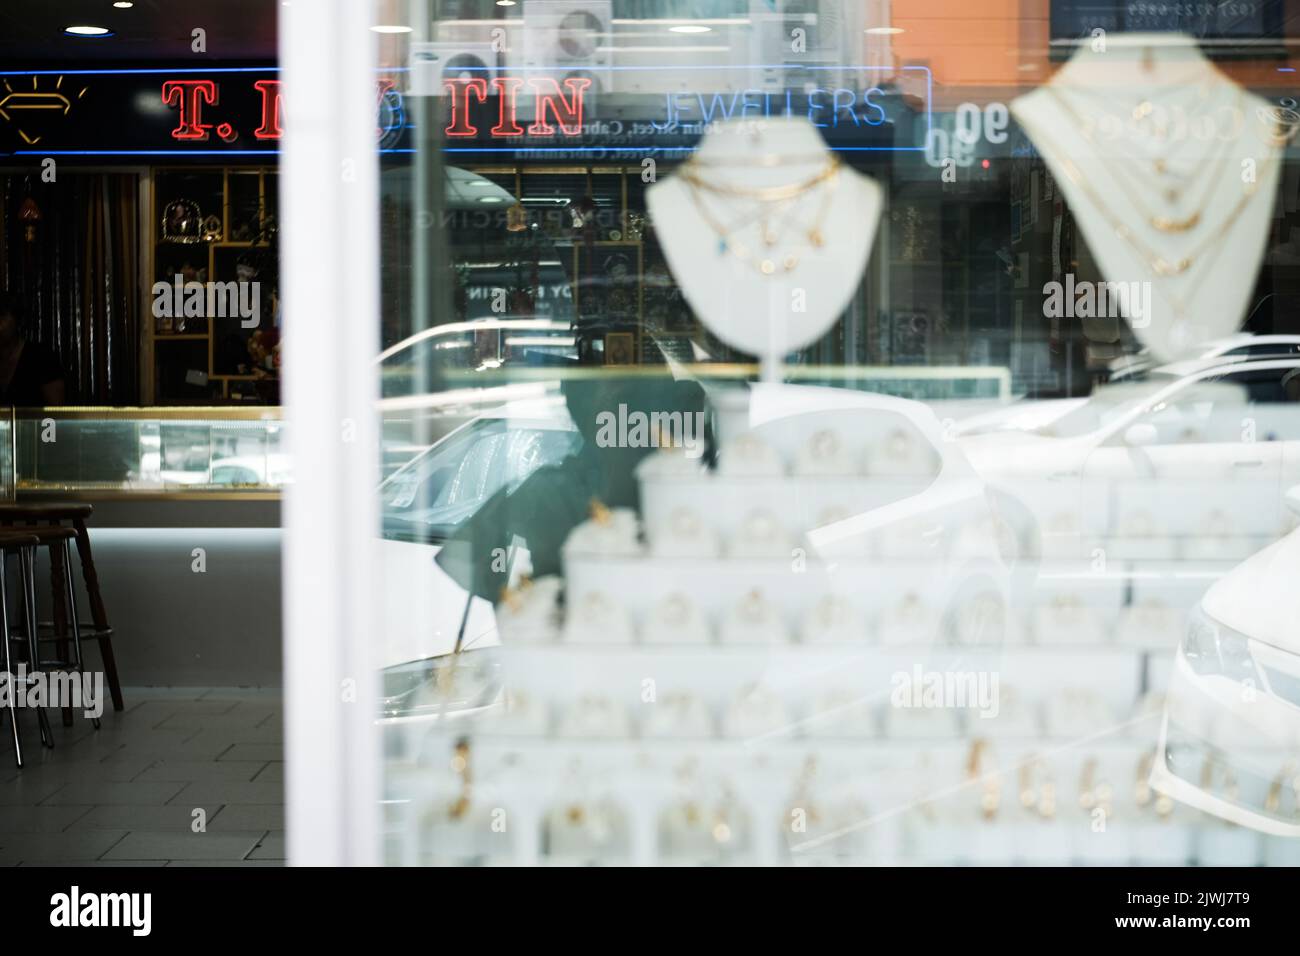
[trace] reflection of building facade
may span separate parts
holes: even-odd
[[[450,104],[446,160],[495,180],[550,236],[575,288],[593,281],[571,248],[595,242],[637,244],[638,317],[662,329],[689,330],[693,319],[669,301],[647,318],[644,300],[663,288],[652,223],[644,220],[645,158],[655,161],[656,175],[670,172],[705,125],[725,119],[805,114],[849,163],[889,184],[888,207],[870,271],[841,324],[798,360],[814,364],[996,366],[1012,369],[1013,390],[1042,395],[1083,393],[1132,342],[1120,322],[1063,322],[1044,313],[1041,289],[1068,274],[1085,283],[1101,278],[1053,179],[1009,117],[1007,105],[1018,93],[1046,80],[1085,25],[1120,33],[1145,13],[1043,2],[1031,5],[938,3],[892,12],[888,3],[860,5],[813,4],[771,13],[762,4],[728,9],[674,37],[670,54],[641,39],[637,18],[608,3],[576,3],[564,8],[523,5],[517,15],[490,22],[459,20],[438,24],[432,43],[416,47],[432,57]],[[1185,27],[1214,40],[1220,52],[1250,50],[1256,57],[1223,62],[1228,74],[1254,89],[1275,90],[1284,105],[1287,73],[1257,57],[1277,52],[1275,17],[1259,3],[1231,22],[1149,23],[1147,28]],[[1291,332],[1289,309],[1273,314],[1295,285],[1285,265],[1286,218],[1281,218],[1277,243],[1251,304],[1250,330]],[[533,87],[543,65],[546,76],[574,82],[567,97],[557,81],[545,101]],[[510,238],[489,228],[460,234],[466,245]],[[495,53],[491,37],[501,29],[508,49]],[[573,214],[585,203],[589,220],[576,226]]]

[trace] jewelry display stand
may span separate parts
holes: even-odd
[[[401,862],[718,864],[1194,863],[1197,816],[1152,792],[1148,781],[1160,712],[1153,663],[1169,656],[1170,644],[1148,633],[1118,640],[1122,619],[1142,628],[1150,609],[1183,614],[1208,579],[1188,564],[1148,576],[1118,557],[1101,572],[1078,552],[1043,563],[1030,593],[1013,593],[1010,567],[979,480],[928,406],[882,395],[779,383],[782,357],[825,334],[858,286],[880,211],[880,191],[871,181],[834,166],[815,130],[801,121],[724,124],[706,136],[696,161],[649,192],[656,227],[679,285],[701,319],[721,340],[760,357],[764,381],[716,402],[717,467],[661,447],[638,466],[641,516],[593,503],[591,519],[571,532],[562,550],[563,579],[524,581],[497,605],[503,698],[490,713],[432,729],[413,725],[388,779],[389,837]],[[445,778],[432,811],[492,823],[471,862],[425,839],[431,775]],[[957,674],[974,681],[965,705],[929,706],[926,688]],[[468,814],[441,794],[462,793],[468,773],[488,813]],[[1075,538],[1107,546],[1108,527],[1077,528]],[[1005,687],[980,705],[980,680]],[[806,311],[787,308],[803,291]]]
[[[899,447],[909,421],[889,417],[914,404],[876,396],[786,386],[756,390],[749,430],[734,436],[738,475],[681,468],[674,448],[655,452],[640,467],[643,521],[598,506],[564,546],[563,580],[543,578],[513,589],[498,608],[505,700],[480,720],[459,722],[444,735],[412,727],[409,750],[422,756],[390,780],[395,795],[414,794],[411,813],[395,802],[392,837],[409,862],[445,861],[472,846],[477,861],[525,864],[1094,863],[1111,865],[1259,859],[1266,846],[1250,832],[1205,834],[1206,819],[1152,791],[1148,780],[1161,713],[1162,667],[1207,574],[1200,566],[1114,563],[1104,575],[1084,563],[1047,565],[1032,594],[1010,607],[1008,627],[963,645],[951,624],[965,578],[945,571],[989,558],[969,537],[948,563],[912,550],[917,541],[866,533],[861,541],[816,534],[861,513],[874,514],[949,479],[943,447],[935,449],[937,475],[871,475],[871,462],[925,460]],[[984,715],[976,708],[898,706],[898,677],[958,672],[999,675],[998,713]],[[478,822],[484,832],[448,844],[427,822],[430,767],[445,777],[433,811],[451,814],[462,775],[447,772],[447,746],[466,739],[473,767],[475,813],[456,812],[456,828]],[[732,553],[753,514],[767,515],[793,544],[790,553]],[[1179,625],[1163,640],[1144,630],[1141,642],[1119,639],[1120,621],[1178,608]],[[816,426],[773,411],[777,393],[786,409],[817,409]],[[672,540],[677,534],[713,542],[697,552]],[[831,474],[794,474],[829,458]],[[905,621],[921,622],[908,642],[898,640]],[[601,635],[574,618],[609,622]],[[485,807],[509,822],[499,835]],[[840,474],[844,460],[858,462],[855,476]]]
[[[1132,34],[1109,35],[1102,53],[1085,43],[1049,82],[1011,102],[1011,111],[1052,171],[1107,282],[1127,284],[1123,294],[1137,297],[1125,311],[1138,338],[1160,358],[1170,360],[1204,342],[1235,332],[1243,320],[1274,214],[1273,204],[1286,137],[1268,103],[1240,87],[1206,60],[1194,39],[1184,34]]]
[[[857,290],[874,240],[883,200],[877,183],[843,166],[827,148],[814,126],[805,119],[773,117],[722,122],[705,134],[695,155],[678,174],[650,187],[645,198],[668,263],[690,307],[712,333],[731,347],[761,357],[764,381],[779,381],[779,363],[787,353],[815,342],[834,325]]]

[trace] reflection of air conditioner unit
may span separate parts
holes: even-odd
[[[420,42],[411,44],[409,92],[413,95],[444,95],[443,81],[448,78],[481,78],[489,82],[498,74],[497,55],[489,42],[441,42]]]
[[[893,35],[883,31],[892,26],[890,0],[866,0],[860,11],[864,40],[863,53],[861,60],[864,65],[878,68],[873,73],[877,83],[886,81],[896,74],[896,64],[893,49]],[[876,31],[871,33],[864,33],[869,29]]]
[[[612,0],[523,0],[522,27],[511,36],[511,67],[521,66],[525,69],[513,75],[550,75],[561,83],[567,77],[585,77],[591,81],[586,94],[590,103],[598,93],[612,93]]]
[[[766,91],[783,91],[787,89],[800,89],[807,85],[820,86],[835,85],[841,60],[837,35],[825,18],[814,13],[777,13],[753,11],[749,14],[751,25],[748,63],[752,67],[747,78],[746,86]]]

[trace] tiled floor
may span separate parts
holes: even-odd
[[[18,771],[13,762],[12,733],[6,715],[0,736],[0,865],[283,865],[283,755],[280,692],[234,689],[124,689],[127,710],[105,713],[98,732],[78,713],[72,727],[63,728],[58,712],[50,711],[56,745],[53,751],[40,747],[36,716],[31,710],[19,714],[26,767]]]

